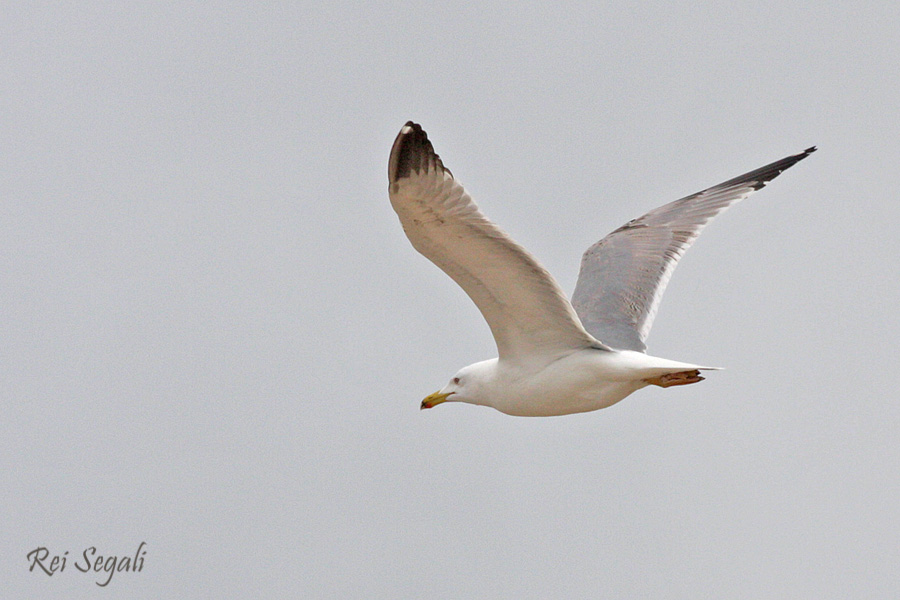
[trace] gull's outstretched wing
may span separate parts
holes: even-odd
[[[584,329],[570,303],[551,275],[532,256],[483,215],[464,189],[443,165],[419,124],[408,122],[401,130],[394,143],[389,162],[389,193],[392,206],[399,216],[405,232],[415,248],[444,271],[460,285],[475,303],[490,326],[501,360],[533,360],[550,362],[562,354],[593,345],[600,346]]]
[[[572,302],[585,328],[603,343],[618,349],[645,351],[645,343],[664,291],[678,261],[710,220],[725,209],[763,187],[782,172],[815,151],[814,146],[799,154],[790,156],[685,198],[669,203],[625,224],[588,249],[583,255],[580,272]]]

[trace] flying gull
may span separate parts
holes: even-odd
[[[421,409],[452,401],[492,407],[506,414],[522,416],[550,416],[592,411],[610,406],[647,385],[668,387],[701,382],[700,371],[717,369],[647,355],[645,342],[662,296],[677,262],[710,220],[731,205],[748,196],[817,149],[813,147],[700,192],[659,207],[613,231],[586,251],[571,303],[546,269],[529,253],[483,215],[464,188],[444,166],[420,125],[408,121],[393,143],[388,170],[390,200],[413,247],[448,274],[473,299],[492,331],[499,357],[462,367],[443,388],[422,400]]]

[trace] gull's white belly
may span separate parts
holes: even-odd
[[[659,358],[632,351],[611,352],[589,349],[574,353],[558,360],[536,372],[520,367],[498,364],[490,398],[490,406],[507,414],[519,416],[552,416],[592,411],[608,407],[647,385],[645,378],[693,369],[698,366]]]

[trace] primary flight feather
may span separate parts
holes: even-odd
[[[586,251],[571,304],[553,278],[532,255],[485,217],[436,153],[420,125],[408,121],[397,136],[389,158],[389,198],[413,246],[455,280],[474,301],[490,327],[498,349],[498,357],[462,368],[443,389],[422,400],[421,408],[429,408],[449,400],[489,406],[511,415],[546,416],[589,411],[607,407],[650,383],[664,387],[700,382],[699,370],[711,368],[645,355],[645,343],[663,292],[677,262],[705,226],[718,213],[757,190],[786,169],[815,151],[814,147],[708,189],[656,209],[620,227]]]

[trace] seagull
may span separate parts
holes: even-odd
[[[571,303],[552,276],[537,259],[489,220],[442,162],[420,125],[409,121],[402,127],[393,145],[388,167],[390,201],[412,246],[450,276],[475,303],[490,327],[499,356],[461,368],[442,389],[426,397],[421,404],[422,410],[446,402],[460,402],[491,407],[503,413],[518,416],[554,416],[593,411],[613,405],[643,387],[654,385],[664,388],[702,382],[700,371],[718,369],[647,355],[645,343],[667,284],[678,262],[709,221],[732,204],[742,200],[817,149],[813,147],[658,208],[616,229],[585,251]]]

